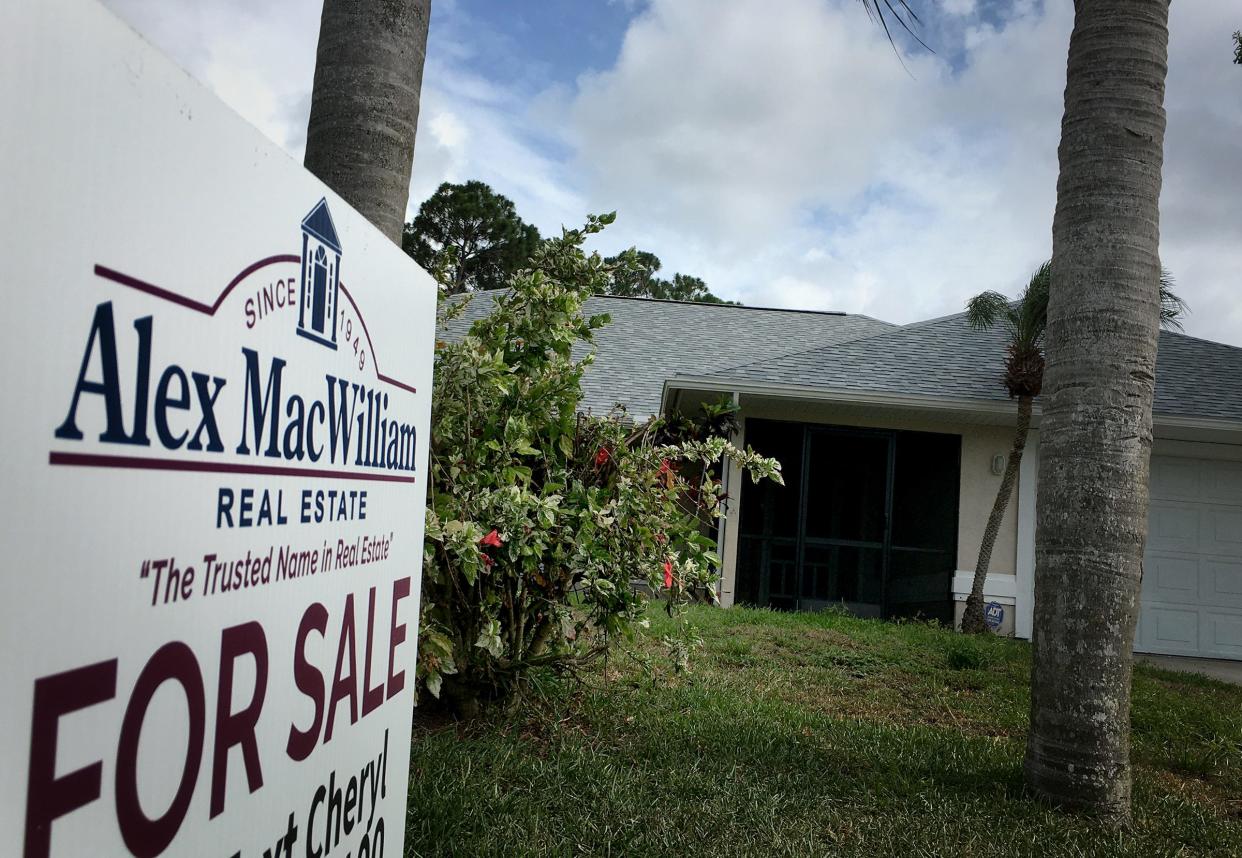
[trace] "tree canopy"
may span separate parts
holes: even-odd
[[[428,271],[434,272],[449,294],[504,288],[510,277],[528,266],[542,239],[536,227],[522,220],[513,202],[482,181],[472,180],[461,184],[443,183],[421,206],[414,220],[404,225],[402,249]],[[711,292],[701,278],[675,272],[670,280],[658,276],[662,261],[653,253],[632,248],[605,260],[611,272],[604,282],[604,294],[625,297],[639,297],[705,303],[728,303]]]
[[[502,288],[510,275],[524,267],[541,240],[538,229],[520,219],[512,202],[483,182],[469,181],[463,184],[444,183],[421,206],[415,219],[404,226],[402,248],[422,266],[431,271],[442,271],[450,293]]]
[[[705,303],[736,303],[725,301],[712,293],[701,278],[675,272],[671,280],[658,277],[662,262],[655,254],[632,248],[616,256],[608,257],[605,262],[614,268],[607,282],[605,294],[623,297],[639,297]]]

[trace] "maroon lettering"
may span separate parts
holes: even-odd
[[[384,702],[384,683],[383,678],[376,686],[371,687],[373,643],[375,625],[376,587],[371,587],[369,593],[366,648],[365,649],[363,697],[362,702],[362,716],[364,717],[379,707]]]
[[[255,731],[265,698],[268,676],[268,653],[265,634],[260,623],[253,621],[225,629],[222,633],[210,807],[210,818],[214,818],[224,811],[227,776],[228,752],[235,745],[241,746],[248,787],[251,794],[263,786],[263,780]],[[233,695],[234,667],[237,659],[244,655],[253,656],[256,667],[256,678],[250,701],[244,708],[235,713],[229,712]]]
[[[398,646],[406,640],[406,627],[404,623],[398,625],[397,620],[399,602],[410,595],[411,582],[409,576],[394,581],[391,613],[388,667],[387,698],[391,699],[402,691],[404,687],[404,671],[393,672],[396,662],[395,652]]]
[[[327,720],[323,740],[324,744],[330,741],[333,733],[335,714],[340,701],[348,699],[350,707],[350,724],[356,723],[358,718],[358,706],[356,682],[356,641],[354,614],[354,598],[351,592],[346,598],[335,666],[331,695],[327,709]],[[347,652],[350,669],[347,676],[342,676],[342,666]]]
[[[132,854],[141,858],[151,858],[163,852],[174,838],[186,815],[200,768],[205,730],[205,695],[202,675],[192,650],[183,642],[171,642],[158,649],[140,673],[124,715],[118,746],[115,782],[117,819],[124,842]],[[157,690],[167,681],[177,682],[185,694],[188,710],[189,736],[181,780],[171,804],[162,816],[154,819],[148,818],[140,805],[137,780],[138,747],[143,723],[151,701]]]
[[[24,858],[45,858],[50,855],[52,824],[54,820],[99,798],[101,793],[102,761],[97,761],[60,777],[55,777],[59,720],[63,716],[112,699],[115,695],[118,661],[114,659],[39,678],[34,684],[24,846]]]
[[[296,725],[291,725],[287,748],[288,757],[296,761],[306,760],[316,746],[324,714],[325,681],[322,673],[307,660],[305,650],[306,642],[311,631],[317,631],[322,638],[327,632],[328,610],[321,603],[313,603],[304,613],[298,630],[294,655],[294,679],[299,690],[314,703],[314,715],[311,725],[304,731],[298,730]]]

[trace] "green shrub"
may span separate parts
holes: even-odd
[[[426,527],[419,674],[428,693],[446,698],[461,714],[472,715],[483,702],[509,700],[535,666],[566,668],[599,655],[640,621],[645,597],[632,584],[636,578],[668,600],[670,612],[698,593],[714,597],[718,560],[702,522],[720,514],[722,491],[713,465],[726,456],[757,478],[781,479],[777,462],[734,448],[725,439],[687,431],[682,421],[654,421],[636,426],[617,415],[589,418],[579,414],[582,374],[592,356],[575,359],[572,349],[609,321],[606,316],[584,316],[582,302],[607,284],[613,268],[581,249],[585,239],[613,220],[611,215],[590,219],[586,227],[543,242],[526,270],[514,276],[489,315],[475,322],[461,343],[437,344],[430,453],[430,498]],[[671,652],[684,661],[685,641],[669,640]],[[447,317],[462,310],[451,303],[442,312]]]

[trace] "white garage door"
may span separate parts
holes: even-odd
[[[1142,590],[1142,605],[1135,649],[1147,652],[1221,658],[1242,659],[1242,462],[1235,462],[1154,456],[1152,462],[1149,529]]]

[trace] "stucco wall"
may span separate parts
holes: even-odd
[[[810,401],[757,400],[743,396],[741,409],[742,435],[740,441],[745,442],[745,420],[755,418],[797,421],[838,425],[935,432],[958,435],[962,438],[959,510],[957,570],[974,572],[982,535],[1002,477],[991,473],[992,457],[998,454],[1007,455],[1012,442],[1012,427],[981,424],[929,413],[906,413],[891,409],[838,406]],[[989,568],[990,574],[1014,575],[1016,567],[1016,490],[1000,528]],[[736,567],[738,512],[740,504],[734,503],[730,521],[725,526],[723,540],[721,599],[726,606],[732,603]],[[735,497],[746,488],[736,474],[730,473],[727,479],[728,488]]]
[[[991,471],[992,458],[998,454],[1008,456],[1015,430],[1005,427],[981,426],[966,426],[956,433],[962,436],[962,454],[959,511],[958,569],[973,572],[976,566],[981,540],[1002,479]],[[1016,567],[1016,501],[1017,491],[1015,487],[1000,528],[989,566],[989,574],[1014,574]]]

